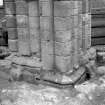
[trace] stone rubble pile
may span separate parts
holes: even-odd
[[[9,56],[4,59],[6,60],[0,60],[1,71],[2,70],[4,72],[9,73],[9,80],[12,81],[24,81],[32,83],[34,83],[38,82],[43,84],[44,82],[46,85],[50,85],[52,86],[66,88],[72,85],[74,86],[76,84],[84,82],[86,79],[86,78],[90,79],[95,77],[100,76],[105,74],[105,66],[97,66],[97,52],[95,48],[91,48],[86,51],[81,51],[80,55],[80,59],[78,65],[75,65],[75,66],[71,73],[63,74],[59,72],[55,72],[54,70],[46,71],[47,70],[42,70],[43,62],[40,62],[40,59],[33,57],[27,57],[21,56],[15,53],[13,53]],[[87,76],[88,73],[88,78]]]
[[[0,90],[0,105],[105,105],[105,77],[100,77],[99,79],[95,80],[88,81],[83,83],[79,85],[75,85],[75,87],[73,88],[64,89],[60,89],[48,86],[40,85],[35,85],[29,84],[25,82],[18,82],[12,83],[12,85],[4,89]]]

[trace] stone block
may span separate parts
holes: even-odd
[[[41,30],[49,30],[50,28],[51,22],[50,17],[40,17],[40,26]]]
[[[24,15],[18,15],[16,16],[17,20],[17,27],[19,28],[23,28],[28,27],[28,23],[29,25],[28,20],[28,16]]]
[[[29,12],[29,16],[38,16],[39,12],[38,14],[39,10],[38,12],[38,1],[36,0],[34,1],[32,1],[28,2]]]
[[[58,70],[64,73],[65,73],[71,70],[71,65],[72,61],[71,63],[71,57],[69,56],[66,57],[62,56],[58,56],[54,57],[56,58],[56,66]]]
[[[15,7],[15,3],[13,2],[5,2],[5,14],[9,15],[16,14]]]
[[[41,60],[42,58],[43,67],[41,67],[45,70],[53,70],[53,55],[52,55],[45,53],[42,52],[42,56]]]
[[[29,31],[28,28],[17,28],[18,39],[22,41],[28,41],[30,37],[29,35]]]
[[[15,28],[16,26],[16,17],[12,15],[7,15],[7,25],[6,23],[7,28]]]
[[[71,41],[67,41],[69,42],[59,43],[61,42],[55,42],[55,51],[56,55],[63,56],[70,56],[71,54],[71,47],[72,49]]]
[[[105,73],[105,66],[99,66],[96,71],[96,73],[100,75],[104,75]]]
[[[70,30],[66,30],[68,31],[56,31],[55,34],[55,40],[58,42],[66,42],[71,40],[72,35],[72,31]]]
[[[82,2],[80,1],[74,1],[74,8],[77,9],[79,5],[79,2]]]
[[[55,30],[63,30],[61,31],[66,30],[70,30],[71,28],[71,18],[69,17],[54,17],[54,24]]]
[[[17,0],[15,1],[16,5],[16,14],[19,15],[28,15],[28,6],[25,0]]]
[[[78,15],[79,13],[79,8],[75,8],[70,11],[72,11],[72,15]]]
[[[51,12],[50,13],[51,9],[49,2],[40,2],[41,10],[42,11],[40,11],[42,16],[50,16]]]
[[[82,27],[82,23],[83,15],[82,14],[78,14],[78,21],[79,27]]]
[[[21,55],[25,55],[29,56],[30,55],[30,51],[29,42],[25,41],[18,41],[18,45],[19,49],[18,47],[19,53]]]
[[[34,29],[30,29],[30,45],[32,54],[33,53],[35,53],[39,52],[40,46],[39,32],[39,31]]]
[[[29,31],[30,29],[30,39],[32,37],[33,38],[37,38],[38,39],[40,34],[38,33],[40,33],[39,30],[38,30],[34,28],[30,28]]]
[[[41,43],[42,53],[45,54],[53,54],[53,41],[48,41],[50,42],[46,41],[42,41]]]
[[[15,28],[9,28],[7,29],[8,33],[8,39],[17,39],[17,29]]]
[[[64,17],[69,16],[71,16],[72,12],[71,3],[70,1],[62,1],[58,2],[60,1],[55,1],[54,4],[54,16]]]
[[[53,41],[53,35],[51,34],[50,33],[47,29],[47,31],[45,30],[43,31],[41,31],[41,40],[44,41]]]
[[[79,24],[78,15],[74,15],[73,18],[74,27],[78,27]]]
[[[4,9],[0,9],[0,18],[3,18],[5,14]]]
[[[18,37],[18,41],[19,53],[22,55],[30,55],[30,47],[29,42],[30,44],[29,39],[30,39],[29,32],[28,28],[17,28]]]
[[[28,68],[34,68],[34,71],[36,67],[36,69],[41,67],[42,65],[42,63],[37,59],[33,59],[29,57],[17,56],[15,56],[11,59],[12,63],[16,64],[11,66],[15,66],[13,67],[18,68],[16,67],[17,65],[22,67],[22,65],[25,69],[26,67],[29,72],[29,69]],[[30,70],[31,73],[31,69]]]
[[[31,82],[32,83],[34,81],[33,74],[28,71],[25,70],[22,74],[23,76],[23,80],[27,82]]]
[[[81,15],[82,13],[82,1],[79,1],[78,6],[78,10]]]
[[[8,42],[9,50],[15,52],[19,51],[18,50],[18,41],[16,40],[10,40],[9,38]]]
[[[39,17],[33,17],[29,16],[29,24],[30,28],[39,29]]]
[[[77,27],[76,26],[73,30],[73,34],[74,34],[73,38],[77,38],[76,39],[80,37],[79,34],[79,28]]]

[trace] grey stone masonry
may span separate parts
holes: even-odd
[[[85,50],[91,46],[91,16],[89,8],[88,0],[36,0],[4,0],[5,2],[5,11],[7,19],[7,23],[9,48],[12,51],[18,52],[20,55],[31,56],[31,55],[40,59],[40,60],[43,64],[42,69],[46,70],[50,70],[54,69],[55,66],[58,71],[65,73],[72,71],[72,68],[76,65],[78,65],[79,58],[81,50]]]

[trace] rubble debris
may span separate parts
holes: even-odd
[[[72,71],[72,73],[68,74],[64,74],[60,72],[55,72],[55,70],[51,70],[47,71],[42,69],[42,62],[38,61],[40,60],[36,58],[32,59],[34,58],[25,57],[14,54],[9,58],[8,56],[7,61],[8,59],[11,63],[11,65],[10,74],[12,78],[10,79],[16,80],[20,80],[27,81],[27,82],[36,84],[36,83],[48,85],[60,88],[67,88],[74,85],[82,83],[87,80],[95,77],[97,72],[96,59],[96,50],[94,48],[90,48],[89,50],[84,53],[82,53],[81,58],[80,60],[83,61],[81,64],[75,65],[75,66]],[[27,80],[26,78],[27,76]],[[11,58],[13,59],[10,59]]]
[[[13,68],[10,70],[10,74],[11,78],[10,79],[11,81],[15,80],[19,80],[21,75],[22,75],[22,70],[24,69],[20,66],[16,67],[18,68]]]
[[[14,56],[12,60],[12,64],[13,63],[20,65],[32,67],[41,67],[42,66],[42,62],[38,61],[37,60],[26,57],[20,57]]]
[[[101,75],[105,75],[105,66],[101,66],[97,67],[97,71],[96,69],[97,74]]]

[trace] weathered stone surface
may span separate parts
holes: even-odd
[[[53,68],[53,55],[46,53],[42,52],[42,53],[41,57],[42,55],[41,59],[43,64],[42,68],[45,70],[52,70]]]
[[[29,11],[29,16],[38,16],[39,12],[38,14],[39,10],[38,12],[38,1],[30,1],[29,3],[28,1]]]
[[[69,16],[71,16],[72,12],[71,5],[71,1],[59,1],[61,2],[57,1],[54,1],[54,16],[64,17]]]
[[[7,22],[6,26],[9,28],[13,28],[16,27],[16,17],[12,15],[7,15]]]
[[[27,1],[21,0],[17,0],[15,1],[16,5],[16,14],[19,15],[28,15],[28,6],[26,2]]]
[[[38,52],[39,54],[40,44],[40,38],[39,33],[41,33],[37,30],[34,29],[36,28],[30,28],[30,42],[31,52],[34,53]]]
[[[53,41],[47,41],[49,42],[45,41],[41,41],[41,54],[42,58],[41,58],[43,62],[43,68],[46,70],[51,70],[53,67]]]
[[[73,16],[73,27],[78,27],[79,24],[78,19],[78,15],[74,15],[76,16]]]
[[[96,73],[98,73],[100,75],[104,75],[105,73],[105,66],[99,66],[101,67],[97,67]]]
[[[38,34],[40,33],[39,30],[38,30],[34,28],[30,28],[29,31],[30,29],[30,39],[32,36],[32,38],[36,37],[34,38],[39,38],[40,35]],[[33,40],[34,40],[34,39],[33,38]]]
[[[41,2],[42,12],[41,10],[42,14],[40,15],[45,16],[50,16],[50,6],[49,1],[47,2]]]
[[[50,28],[50,18],[48,17],[40,17],[40,26],[41,30],[49,30]]]
[[[34,59],[22,57],[13,56],[15,57],[11,59],[12,62],[19,65],[25,65],[31,67],[37,67],[35,68],[40,67],[42,66],[42,63],[41,62]]]
[[[16,40],[8,40],[8,42],[9,50],[14,52],[18,51],[18,41]]]
[[[29,33],[28,28],[17,28],[18,39],[21,40],[25,40],[23,41],[29,40]]]
[[[2,93],[2,98],[7,96],[6,95],[7,93],[9,98],[10,93],[12,97],[9,99],[11,100],[7,99],[6,101],[5,97],[2,101],[2,104],[5,104],[9,102],[10,103],[13,105],[15,104],[20,105],[20,104],[22,105],[24,104],[29,105],[33,104],[33,103],[37,105],[37,104],[42,105],[52,105],[56,104],[55,105],[57,104],[63,99],[64,93],[61,94],[59,90],[55,88],[48,87],[44,88],[44,86],[41,86],[40,88],[36,86],[28,86],[28,85],[24,83],[23,85],[21,84],[20,83],[20,87],[18,83],[15,85],[14,83],[12,91],[11,89],[9,89],[3,89],[1,93]],[[11,99],[13,99],[14,100],[12,104]],[[8,90],[10,91],[8,92],[7,90]],[[18,91],[15,91],[16,90]],[[22,98],[19,98],[20,97]]]
[[[53,54],[53,41],[48,41],[50,42],[44,41],[42,41],[41,44],[42,49],[42,53],[43,55],[46,54]]]
[[[47,2],[50,0],[41,0],[39,1]]]
[[[56,31],[55,36],[55,40],[58,42],[66,42],[71,40],[72,34],[71,30],[66,30],[68,31]]]
[[[62,17],[54,17],[54,22],[55,30],[70,30],[71,28],[71,17],[64,17],[66,18]]]
[[[51,32],[47,30],[43,30],[42,32],[41,30],[41,40],[44,41],[49,41],[47,42],[52,41],[53,41],[53,35],[49,33]]]
[[[8,30],[8,39],[17,39],[17,29],[15,28],[10,28],[6,29]]]
[[[4,2],[13,2],[15,0],[4,0]]]
[[[89,58],[91,59],[95,59],[96,57],[96,49],[92,47],[87,51],[87,54],[89,54]]]
[[[69,71],[70,69],[71,71],[71,56],[64,57],[62,56],[55,56],[56,62],[56,66],[58,70],[65,73]]]
[[[71,52],[71,41],[67,41],[69,42],[59,43],[61,42],[55,42],[55,51],[56,55],[65,56],[70,56]]]
[[[23,28],[28,27],[28,16],[24,15],[18,15],[16,16],[17,22],[17,27],[19,28]]]
[[[8,15],[16,14],[15,7],[15,3],[13,2],[5,2],[5,14]]]
[[[14,80],[19,80],[19,76],[20,77],[22,73],[22,69],[23,69],[19,64],[17,68],[12,68],[14,67],[11,68],[10,73],[11,78],[9,79]]]
[[[40,46],[40,44],[39,37],[36,35],[33,34],[38,34],[39,36],[39,33],[35,32],[37,33],[31,34],[30,35],[30,43],[31,51],[35,53],[38,52],[39,52]]]
[[[22,79],[27,82],[33,83],[34,79],[33,74],[28,71],[26,71],[26,70],[22,72]]]
[[[80,85],[76,85],[75,88],[76,90],[83,93],[88,94],[93,91],[95,90],[98,85],[94,83],[92,83],[86,82]]]
[[[10,69],[11,69],[11,61],[10,60],[0,60],[0,66],[1,68],[3,67],[8,70],[7,71]],[[3,70],[3,72],[5,72],[5,70]],[[1,70],[2,71],[2,70]]]
[[[30,28],[38,29],[39,27],[39,17],[35,17],[29,16],[29,24]]]
[[[19,54],[24,55],[30,55],[30,51],[29,44],[27,41],[22,42],[24,41],[19,41],[18,43],[19,49],[18,47]]]
[[[29,40],[29,33],[28,28],[17,28],[18,32],[18,48],[19,46],[18,50],[19,48],[19,53],[23,55],[30,55],[30,51]]]

